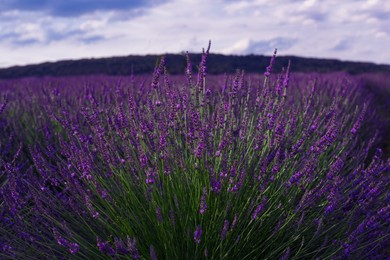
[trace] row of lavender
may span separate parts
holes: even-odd
[[[29,79],[1,82],[1,92],[5,95],[0,108],[0,204],[0,258],[35,259],[49,258],[118,259],[176,259],[209,258],[243,259],[346,258],[388,258],[390,212],[389,179],[390,161],[381,159],[381,150],[376,148],[375,119],[370,102],[361,88],[341,75],[289,75],[289,67],[279,75],[271,74],[275,56],[264,75],[245,76],[241,71],[231,76],[206,77],[207,50],[203,55],[198,74],[194,77],[189,59],[185,77],[168,77],[163,58],[152,77],[37,79]]]

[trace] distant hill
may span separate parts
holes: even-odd
[[[55,62],[48,62],[34,65],[18,66],[0,69],[0,78],[13,78],[37,76],[63,76],[86,75],[129,75],[133,72],[135,74],[148,74],[154,71],[156,63],[161,57],[161,55],[131,55],[122,57],[100,58],[73,60],[67,60]],[[281,56],[277,58],[274,69],[279,72],[283,66],[287,66],[289,60],[291,60],[291,67],[293,72],[321,72],[344,71],[351,74],[359,74],[373,72],[381,72],[390,73],[390,65],[379,65],[372,63],[343,61],[332,59],[305,58],[293,56]],[[249,73],[253,72],[262,73],[269,64],[270,57],[261,55],[248,55],[244,56],[232,55],[210,54],[207,63],[208,74],[234,73],[236,69],[241,69]],[[185,54],[166,54],[167,67],[170,74],[183,74],[185,69],[186,63]],[[190,54],[191,61],[194,71],[196,71],[196,65],[200,63],[201,54]]]

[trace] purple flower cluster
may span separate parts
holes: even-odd
[[[203,188],[202,196],[201,197],[200,206],[199,213],[203,215],[204,214],[205,214],[207,208],[206,199],[207,193],[207,189],[205,188]]]
[[[58,244],[67,248],[71,254],[74,254],[78,252],[79,250],[79,245],[77,243],[73,243],[68,241],[62,237],[60,236],[57,237],[57,242]]]
[[[362,88],[350,77],[349,81],[339,80],[347,75],[290,74],[290,64],[276,77],[270,76],[275,62],[276,50],[264,75],[245,75],[241,70],[232,75],[220,76],[206,75],[210,45],[201,55],[197,80],[193,80],[190,54],[186,55],[187,64],[184,77],[168,75],[169,65],[162,57],[152,76],[113,77],[97,76],[92,77],[25,79],[3,82],[0,89],[8,94],[0,106],[0,257],[11,258],[28,255],[35,259],[46,258],[150,258],[184,259],[193,258],[266,258],[270,259],[307,258],[345,258],[386,259],[389,255],[389,208],[390,162],[380,149],[375,149],[380,143],[372,133],[376,127],[373,106]]]
[[[194,233],[194,237],[193,237],[195,242],[198,244],[202,241],[201,240],[202,230],[201,225],[198,225]]]
[[[257,206],[252,214],[252,219],[255,220],[265,209],[267,201],[267,199],[265,196],[262,200],[262,202],[258,205]]]

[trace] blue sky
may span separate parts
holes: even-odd
[[[386,0],[308,0],[304,1],[292,0],[150,0],[0,0],[0,67],[4,67],[58,60],[143,54],[179,53],[183,51],[198,52],[207,46],[208,40],[212,41],[211,52],[229,54],[272,54],[274,48],[278,48],[279,55],[297,55],[307,57],[336,58],[343,60],[364,61],[386,64],[390,64],[390,1]]]

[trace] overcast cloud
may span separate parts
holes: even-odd
[[[342,60],[367,61],[378,63],[390,64],[390,1],[382,0],[331,0],[321,1],[309,0],[305,1],[291,0],[247,0],[243,1],[221,0],[88,0],[0,0],[0,67],[69,59],[116,56],[135,54],[149,54],[178,53],[182,51],[199,52],[207,46],[208,40],[212,41],[211,52],[230,54],[272,54],[274,48],[278,48],[280,55],[296,55],[308,57],[337,58]]]

